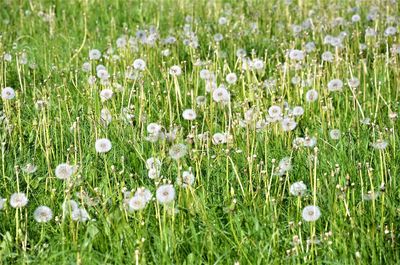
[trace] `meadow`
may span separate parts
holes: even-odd
[[[0,264],[341,264],[400,264],[400,136],[399,132],[400,86],[400,7],[397,0],[259,0],[255,1],[123,0],[47,0],[27,1],[1,0],[0,9]]]

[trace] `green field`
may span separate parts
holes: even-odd
[[[339,264],[400,264],[400,121],[400,5],[397,0],[276,0],[252,1],[58,0],[0,0],[0,264]]]

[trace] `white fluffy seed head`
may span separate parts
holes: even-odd
[[[305,193],[307,189],[307,187],[303,182],[303,181],[293,183],[290,187],[290,193],[294,196],[303,196]]]
[[[174,187],[170,184],[164,184],[166,185],[162,185],[157,189],[156,193],[156,197],[160,204],[166,204],[172,202],[175,198],[175,191]]]
[[[110,151],[112,147],[111,141],[109,139],[105,138],[100,138],[102,139],[97,139],[95,143],[95,148],[98,153],[105,153]]]
[[[62,163],[58,165],[55,170],[55,174],[58,179],[64,180],[68,179],[73,175],[75,171],[75,167],[70,165],[66,163]]]
[[[10,205],[14,208],[21,208],[27,205],[28,201],[28,199],[25,194],[26,193],[19,192],[11,195],[10,200]]]
[[[15,96],[15,92],[13,88],[9,87],[6,87],[2,89],[1,96],[3,100],[10,100],[14,98]]]
[[[34,212],[34,220],[35,218],[36,222],[41,223],[49,222],[52,218],[53,217],[53,213],[51,209],[49,207],[45,206],[39,206]]]
[[[197,116],[195,111],[192,109],[187,109],[183,111],[182,115],[185,120],[191,120],[189,121],[195,120]]]
[[[320,210],[318,206],[310,205],[308,206],[307,206],[303,209],[302,214],[303,219],[307,222],[313,222],[319,219],[321,215],[321,214]]]

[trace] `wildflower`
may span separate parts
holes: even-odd
[[[87,222],[85,221],[89,220],[89,215],[85,208],[75,208],[71,213],[71,219],[75,221],[83,222]]]
[[[296,137],[293,141],[293,146],[294,148],[298,148],[304,145],[304,138],[302,137]]]
[[[227,135],[224,133],[215,133],[212,137],[212,141],[214,145],[223,144],[227,142]]]
[[[212,95],[215,102],[228,102],[230,99],[230,95],[228,91],[225,87],[221,86],[214,90]]]
[[[333,54],[329,51],[327,51],[323,53],[321,57],[322,60],[328,62],[332,62],[334,58]]]
[[[14,98],[15,97],[15,93],[14,89],[13,89],[10,87],[6,87],[2,89],[1,96],[3,100],[10,100]]]
[[[297,123],[293,120],[290,118],[285,118],[281,121],[282,129],[285,131],[291,131],[295,129],[297,125]]]
[[[147,189],[143,187],[139,188],[138,187],[137,191],[136,191],[134,196],[138,196],[143,198],[144,199],[146,203],[150,201],[151,200],[153,196],[150,190]]]
[[[36,172],[37,168],[36,166],[30,163],[26,164],[22,169],[22,171],[28,174],[34,174],[32,173]]]
[[[95,143],[95,148],[98,153],[105,153],[110,151],[112,147],[111,141],[109,139],[105,138],[100,138],[102,139],[97,139]]]
[[[274,118],[275,117],[280,117],[282,114],[282,110],[280,106],[275,105],[271,106],[268,110],[268,113],[270,117]]]
[[[189,187],[187,186],[192,186],[195,180],[195,178],[194,174],[190,171],[184,171],[181,177],[178,177],[177,182],[178,185],[184,188]]]
[[[219,42],[223,40],[223,35],[219,33],[215,34],[213,37],[215,42]]]
[[[146,65],[146,64],[144,60],[140,59],[136,59],[135,61],[134,59],[133,65],[134,69],[143,71],[144,69],[145,71]]]
[[[317,141],[316,137],[308,137],[308,136],[304,138],[303,146],[304,145],[306,147],[313,148],[317,143]]]
[[[48,222],[52,219],[53,215],[53,213],[51,209],[49,207],[45,206],[39,206],[34,212],[34,219],[39,223],[43,223]]]
[[[92,60],[99,60],[101,56],[101,52],[100,51],[96,49],[93,49],[89,51],[89,59]]]
[[[378,150],[382,150],[386,149],[387,145],[388,147],[388,142],[384,140],[380,139],[378,140],[374,143],[372,143],[373,148],[377,149]]]
[[[220,17],[218,21],[219,25],[223,25],[227,24],[228,20],[226,17]]]
[[[128,210],[131,212],[140,210],[145,208],[146,204],[146,202],[144,198],[140,196],[133,196],[128,202]]]
[[[191,121],[196,119],[196,112],[192,109],[187,109],[183,111],[182,115],[185,120],[189,120]]]
[[[196,99],[196,103],[198,106],[202,106],[206,104],[206,97],[202,96],[198,96]]]
[[[12,55],[8,53],[5,53],[3,56],[4,61],[9,62],[13,61],[12,60]]]
[[[340,130],[336,129],[332,129],[329,134],[331,139],[334,140],[339,140],[341,135],[341,134]]]
[[[63,212],[65,212],[70,213],[79,208],[78,205],[78,203],[74,200],[65,200],[62,205]]]
[[[113,91],[110,89],[103,89],[100,93],[100,97],[103,102],[112,98],[113,95]]]
[[[305,56],[304,52],[300,50],[293,49],[289,51],[289,57],[291,60],[295,60],[300,61],[304,60]]]
[[[91,70],[91,64],[88,62],[86,62],[82,64],[82,71],[86,72],[90,72]]]
[[[169,155],[170,155],[172,159],[177,160],[185,156],[187,152],[187,146],[184,144],[176,144],[172,146],[169,151]]]
[[[108,80],[110,76],[110,75],[106,69],[101,69],[97,71],[97,77],[104,81]]]
[[[162,204],[166,204],[172,202],[175,198],[175,191],[174,187],[170,184],[167,184],[159,186],[156,192],[156,197],[158,201]]]
[[[5,198],[1,198],[0,196],[0,209],[1,211],[4,207],[6,202],[6,199]]]
[[[169,73],[171,74],[169,75],[176,76],[180,76],[182,73],[181,67],[177,65],[175,65],[171,67]]]
[[[348,83],[349,87],[354,89],[358,87],[360,84],[360,82],[358,78],[352,78],[348,80]]]
[[[318,98],[318,92],[314,89],[310,89],[312,90],[308,90],[306,94],[306,101],[309,102],[313,102],[317,100]]]
[[[71,177],[75,172],[75,167],[70,165],[66,163],[62,163],[57,166],[55,170],[55,174],[58,179],[65,180]]]
[[[235,73],[229,73],[226,77],[226,81],[230,84],[235,84],[237,80],[237,77]]]
[[[307,189],[307,187],[303,182],[303,181],[293,183],[290,187],[290,193],[295,196],[303,196],[305,193]]]
[[[107,126],[111,123],[112,119],[112,117],[111,113],[107,108],[103,108],[101,111],[100,115],[101,119],[101,122],[106,126]]]
[[[25,194],[26,193],[19,192],[11,195],[10,200],[10,205],[14,208],[21,208],[27,205],[28,201],[28,199]]]
[[[332,92],[338,91],[342,91],[343,83],[340,79],[335,79],[331,80],[328,84],[328,90]]]
[[[313,222],[319,219],[321,215],[321,214],[320,210],[318,206],[310,205],[311,206],[306,206],[303,210],[302,215],[303,219],[307,222]]]
[[[146,160],[146,165],[147,169],[157,169],[161,168],[162,163],[161,162],[158,158],[152,157],[151,157]]]
[[[387,36],[392,36],[396,34],[397,32],[397,31],[396,27],[390,26],[386,28],[384,32],[384,35]]]
[[[292,114],[295,116],[302,116],[304,114],[304,110],[301,106],[297,106],[293,108]]]

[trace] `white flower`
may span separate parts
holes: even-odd
[[[56,167],[55,172],[56,177],[59,179],[65,180],[69,178],[74,174],[76,169],[75,167],[70,165],[66,163],[61,163],[63,164],[60,164]]]
[[[319,219],[321,215],[321,213],[319,207],[317,206],[309,205],[311,206],[306,206],[303,210],[302,215],[303,219],[308,222],[313,222]]]
[[[100,59],[101,55],[101,52],[100,51],[96,49],[93,49],[89,51],[89,59],[92,60],[96,60]]]
[[[145,208],[146,204],[145,198],[141,196],[133,196],[128,202],[128,210],[131,212],[140,210]]]
[[[373,148],[377,149],[378,150],[383,150],[388,146],[388,142],[384,140],[380,139],[378,140],[374,143],[372,144]]]
[[[302,182],[304,181],[294,182],[290,187],[290,193],[295,196],[303,196],[305,193],[307,189],[306,185]]]
[[[275,118],[280,117],[282,114],[282,110],[280,106],[274,105],[272,106],[268,109],[268,113],[270,117]]]
[[[185,120],[189,120],[191,121],[196,119],[196,112],[192,109],[187,109],[183,111],[182,115]]]
[[[226,88],[221,86],[214,90],[212,96],[214,101],[217,102],[228,102],[230,99],[230,95]]]
[[[109,79],[110,76],[107,70],[105,69],[101,69],[97,71],[97,77],[104,81]]]
[[[28,174],[34,174],[32,173],[36,172],[37,168],[36,166],[30,163],[26,164],[22,169],[22,171]]]
[[[331,80],[328,84],[328,90],[332,92],[338,91],[342,91],[343,83],[340,79],[335,79]]]
[[[160,170],[156,168],[150,168],[148,171],[148,177],[151,179],[158,179],[160,176]]]
[[[306,147],[312,148],[313,147],[317,144],[317,138],[315,137],[305,137],[303,144]]]
[[[26,193],[18,192],[20,193],[15,193],[11,195],[10,200],[10,205],[14,208],[21,208],[27,205],[28,201],[28,199],[25,194]]]
[[[397,33],[397,29],[395,27],[391,26],[389,26],[389,27],[385,29],[384,34],[386,36],[391,36],[396,34]]]
[[[89,216],[87,211],[83,208],[77,208],[73,210],[71,214],[71,219],[75,221],[84,222],[88,220],[89,220]]]
[[[300,50],[299,50],[294,49],[290,50],[289,54],[289,58],[292,60],[300,60],[298,61],[304,60],[305,56],[305,53],[304,52]]]
[[[150,201],[151,200],[153,196],[150,190],[147,189],[143,187],[139,188],[138,187],[137,191],[136,191],[134,196],[138,196],[143,198],[144,199],[146,203]]]
[[[162,164],[160,160],[159,159],[154,157],[151,157],[146,160],[146,165],[147,169],[160,169]]]
[[[324,52],[321,56],[321,58],[323,61],[332,62],[334,58],[333,54],[329,51]]]
[[[360,84],[360,82],[358,78],[354,78],[354,77],[350,79],[349,78],[348,83],[349,87],[353,88],[353,89],[357,88]]]
[[[146,65],[146,64],[144,60],[140,59],[136,59],[135,61],[134,59],[133,65],[134,69],[143,71],[144,69],[145,71]]]
[[[339,140],[341,135],[341,134],[340,130],[336,129],[332,129],[329,134],[331,139],[334,140]]]
[[[102,139],[97,139],[95,143],[95,148],[98,153],[105,153],[110,151],[112,147],[111,141],[109,139],[105,138],[100,138]]]
[[[102,101],[105,101],[111,99],[113,95],[113,91],[110,89],[103,89],[100,93],[100,97]]]
[[[291,131],[295,129],[297,125],[297,123],[293,120],[290,118],[285,118],[281,121],[282,129],[285,131]]]
[[[171,67],[169,73],[171,73],[169,74],[173,76],[177,76],[181,75],[182,71],[180,66],[176,65],[175,65]]]
[[[212,137],[212,141],[214,145],[222,144],[227,143],[227,135],[224,133],[215,133]]]
[[[169,151],[169,155],[170,155],[172,159],[177,160],[185,156],[187,152],[187,146],[183,144],[176,144],[172,146],[171,147]]]
[[[226,77],[226,81],[230,84],[235,84],[237,80],[237,77],[235,73],[229,73]]]
[[[79,208],[78,205],[78,203],[74,200],[67,200],[63,202],[62,207],[63,211],[69,213],[70,213]]]
[[[86,72],[90,72],[91,70],[91,64],[88,62],[86,62],[82,64],[82,71]]]
[[[219,25],[223,25],[227,24],[228,21],[226,17],[220,17],[218,21]]]
[[[306,101],[309,102],[313,102],[317,100],[318,98],[318,92],[314,89],[310,89],[312,90],[308,90],[306,94]]]
[[[12,60],[12,55],[8,53],[5,53],[3,57],[4,61],[11,62]]]
[[[304,110],[301,106],[297,106],[293,108],[292,114],[295,116],[302,116],[304,114]]]
[[[6,199],[2,198],[0,198],[0,209],[1,211],[4,207],[6,202]]]
[[[112,119],[112,117],[111,113],[107,108],[103,108],[101,111],[100,115],[101,119],[101,122],[106,126],[107,126],[111,123]]]
[[[175,198],[175,190],[173,186],[169,184],[165,184],[167,185],[162,185],[157,189],[156,193],[156,197],[158,201],[162,204],[168,203],[172,202]]]
[[[279,169],[283,171],[284,172],[286,172],[292,169],[292,167],[291,158],[289,157],[285,157],[281,159],[279,163]]]
[[[6,87],[2,89],[1,96],[3,100],[10,100],[14,98],[15,97],[15,93],[14,89],[13,89],[10,87]]]
[[[39,223],[43,223],[48,222],[52,219],[53,215],[53,213],[51,209],[49,207],[45,206],[39,206],[34,212],[34,219]]]
[[[177,178],[177,184],[182,187],[185,188],[189,186],[192,186],[195,180],[195,178],[194,174],[190,171],[184,171],[182,174],[182,176]]]

